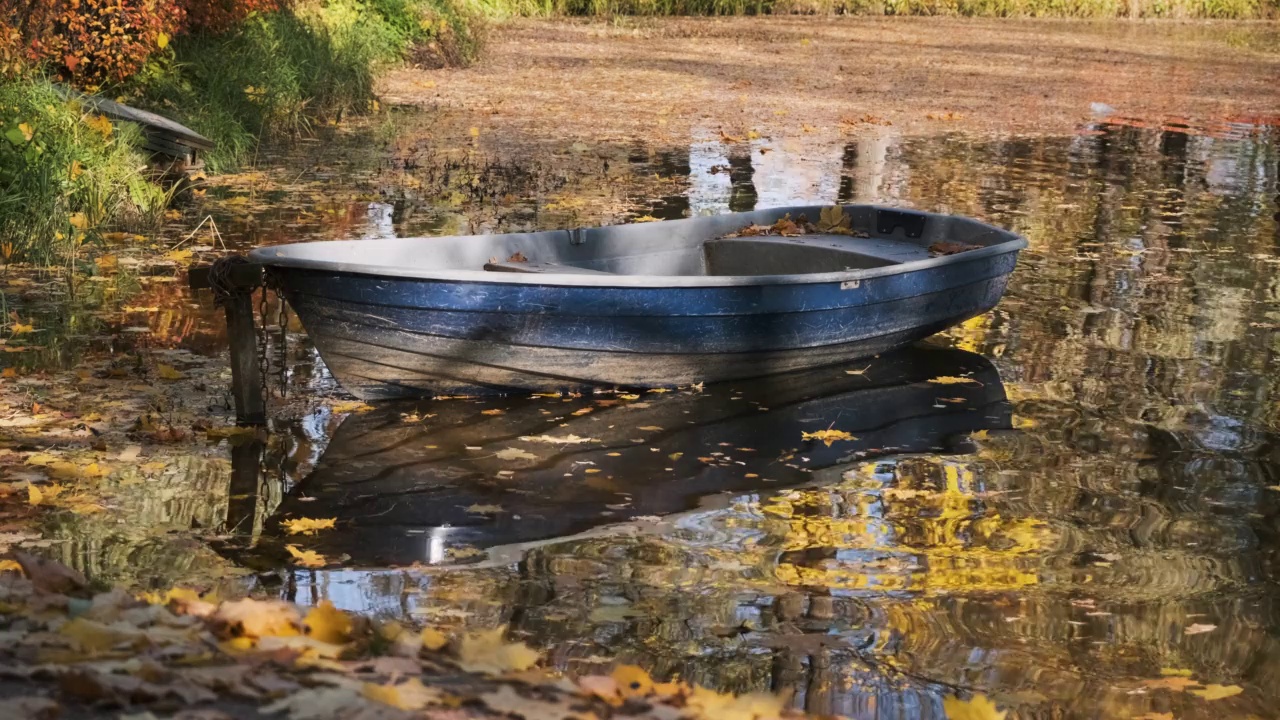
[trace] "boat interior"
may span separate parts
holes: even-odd
[[[400,269],[422,272],[459,271],[545,275],[716,276],[794,275],[880,268],[927,259],[934,256],[1018,240],[1016,235],[967,218],[877,207],[844,206],[847,225],[839,232],[781,233],[761,231],[782,219],[817,219],[824,209],[820,206],[781,208],[672,221],[569,230],[491,235],[305,243],[272,248],[267,263],[310,265],[327,264],[358,271],[372,266],[389,275]],[[938,252],[939,244],[949,245],[952,252]]]

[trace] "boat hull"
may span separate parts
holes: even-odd
[[[906,345],[991,309],[1000,299],[1017,259],[1015,251],[857,281],[667,288],[539,285],[524,283],[446,281],[276,266],[270,270],[335,378],[355,397],[372,400],[402,397],[664,387],[742,379],[815,368],[882,353]]]

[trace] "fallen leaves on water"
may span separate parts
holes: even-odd
[[[819,440],[829,447],[836,441],[849,441],[856,440],[856,437],[845,431],[828,428],[827,429],[811,432],[802,432],[802,440]]]
[[[335,528],[336,518],[329,518],[317,519],[304,517],[302,518],[290,519],[282,521],[283,526],[289,534],[301,534],[310,535],[314,534],[320,530],[331,529]]]
[[[983,694],[977,693],[969,700],[964,700],[954,695],[944,698],[944,710],[949,720],[1004,720],[1008,711],[1000,711],[994,703]]]
[[[33,325],[29,324],[25,324],[14,322],[10,327],[10,331],[12,335],[20,335],[32,333],[35,329]]]
[[[468,672],[477,672],[494,675],[512,671],[524,671],[536,665],[540,657],[539,653],[532,649],[522,642],[507,643],[504,639],[507,627],[503,626],[489,631],[465,635],[461,640],[458,651],[460,666]]]
[[[687,700],[688,706],[701,718],[720,720],[763,720],[779,717],[782,713],[787,700],[786,696],[763,693],[750,693],[736,696],[698,687],[693,689]]]
[[[465,507],[466,512],[476,514],[494,514],[507,512],[502,506],[493,504],[481,504],[478,503]]]
[[[527,442],[537,442],[551,444],[561,444],[566,445],[590,443],[591,442],[599,442],[597,438],[582,437],[572,434],[561,436],[544,435],[535,436],[521,436],[520,440]]]

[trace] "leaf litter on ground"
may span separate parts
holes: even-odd
[[[0,565],[0,630],[10,642],[0,647],[0,677],[24,683],[32,696],[0,700],[0,711],[22,711],[24,717],[97,716],[114,708],[137,718],[183,706],[191,718],[272,714],[293,720],[403,718],[490,719],[516,717],[541,720],[623,718],[713,720],[764,720],[806,717],[786,707],[789,698],[767,693],[725,694],[681,682],[657,683],[639,666],[620,665],[610,674],[567,679],[539,669],[540,653],[520,640],[508,640],[506,626],[464,634],[453,640],[435,628],[412,630],[393,622],[347,613],[326,600],[309,609],[276,599],[217,600],[182,587],[138,596],[121,589],[91,595],[81,574],[53,560],[15,550],[11,562]],[[1206,691],[1226,697],[1228,692],[1211,686]]]

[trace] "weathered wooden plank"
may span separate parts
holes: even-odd
[[[102,97],[80,93],[69,88],[60,88],[61,92],[70,99],[74,99],[110,119],[135,123],[143,127],[144,133],[161,135],[170,139],[174,142],[199,150],[211,151],[214,147],[213,141],[177,122],[152,112],[131,107]]]

